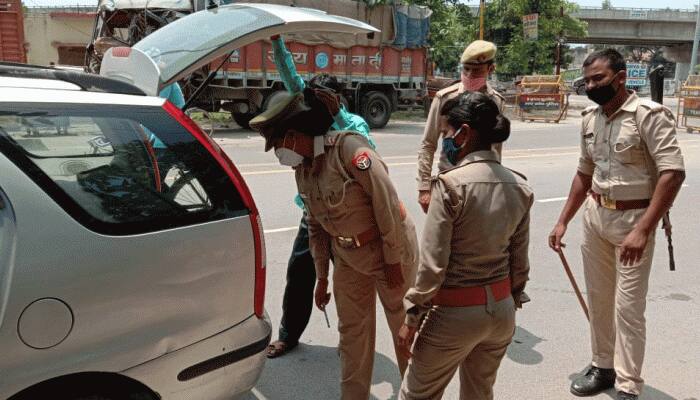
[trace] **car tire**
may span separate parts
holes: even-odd
[[[585,85],[584,87],[583,85],[576,88],[576,94],[579,95],[586,95]]]
[[[231,115],[235,122],[242,128],[246,129],[250,129],[250,125],[249,124],[251,120],[255,117],[255,114],[251,113],[240,113],[232,112]]]
[[[363,96],[361,106],[362,116],[371,128],[376,129],[385,127],[389,120],[391,115],[391,103],[388,97],[382,92],[376,91],[372,91]]]

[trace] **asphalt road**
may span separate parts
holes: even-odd
[[[545,399],[558,400],[576,398],[568,392],[570,382],[590,361],[589,336],[586,321],[557,256],[546,246],[546,239],[563,205],[577,164],[579,119],[574,117],[557,124],[514,122],[511,138],[504,146],[504,164],[527,175],[536,195],[536,202],[532,209],[530,253],[531,275],[527,290],[533,301],[517,314],[517,330],[500,369],[495,387],[496,399]],[[677,272],[669,272],[665,238],[659,229],[648,298],[647,317],[647,351],[643,374],[647,384],[641,400],[700,400],[700,333],[700,281],[697,270],[698,246],[698,214],[695,208],[700,202],[700,138],[681,131],[679,137],[685,156],[687,179],[672,211]],[[290,169],[281,167],[272,153],[262,153],[263,140],[253,132],[236,130],[214,136],[232,158],[243,174],[261,211],[265,230],[268,263],[266,307],[276,330],[279,324],[287,261],[302,211],[291,202],[295,194],[294,178]],[[339,361],[336,350],[338,339],[336,314],[332,302],[328,312],[332,328],[327,328],[322,312],[315,310],[299,347],[284,357],[268,361],[259,383],[245,399],[339,399]],[[422,122],[391,122],[386,128],[373,132],[380,153],[387,163],[400,196],[415,219],[420,234],[425,218],[416,201],[416,153],[423,129]],[[377,311],[377,340],[372,395],[376,399],[396,399],[400,381],[387,326],[380,306]],[[571,224],[566,238],[568,259],[579,282],[583,286],[580,255],[581,231],[580,215]],[[458,381],[454,378],[444,395],[444,399],[458,399]],[[598,399],[615,398],[611,391],[593,398]]]

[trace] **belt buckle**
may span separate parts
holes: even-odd
[[[351,237],[347,237],[337,236],[336,239],[338,243],[341,248],[347,248],[345,249],[359,247],[355,238]]]
[[[602,206],[606,208],[616,210],[616,200],[610,199],[608,196],[604,195],[600,195],[601,203]]]

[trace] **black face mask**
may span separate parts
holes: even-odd
[[[601,86],[596,87],[592,89],[586,89],[586,93],[588,98],[598,104],[603,105],[607,103],[615,97],[617,91],[612,85],[617,75],[616,73],[611,80],[607,85]]]

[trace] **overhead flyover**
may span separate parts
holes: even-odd
[[[593,7],[580,7],[578,11],[570,14],[588,23],[588,35],[584,37],[567,37],[567,41],[571,43],[596,44],[640,45],[655,46],[670,46],[692,44],[695,34],[695,27],[698,13],[694,10],[679,9],[621,8],[605,9]]]

